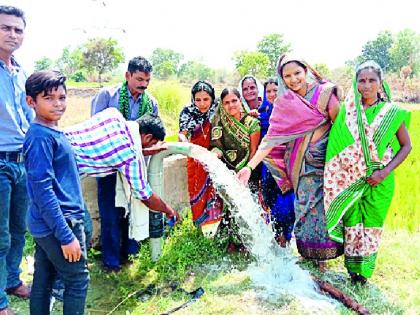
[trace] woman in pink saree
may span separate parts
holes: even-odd
[[[269,165],[275,160],[284,162],[284,171],[278,174],[279,178],[278,183],[290,182],[295,192],[295,213],[296,217],[295,234],[298,251],[303,258],[315,260],[321,270],[325,270],[325,260],[336,258],[343,253],[343,246],[329,238],[326,226],[323,189],[323,177],[326,149],[331,122],[337,114],[339,101],[337,89],[335,85],[322,79],[320,75],[303,60],[283,55],[278,61],[279,90],[270,119],[270,126],[267,133],[263,139],[254,158],[249,161],[248,166],[238,173],[239,180],[244,183],[248,181],[250,170],[255,168],[262,160]],[[286,144],[285,151],[276,149]]]

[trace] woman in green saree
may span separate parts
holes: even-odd
[[[220,98],[221,103],[212,121],[211,137],[209,149],[219,157],[226,165],[230,169],[237,172],[246,166],[248,162],[254,155],[257,149],[260,138],[260,125],[258,119],[244,112],[239,91],[235,88],[225,88],[222,92]],[[217,234],[220,241],[227,241],[228,245],[227,250],[231,252],[238,250],[244,250],[242,241],[239,236],[237,231],[238,227],[234,219],[230,214],[230,210],[225,206],[222,221],[219,226]],[[254,194],[258,189],[258,183],[253,183],[249,185]]]
[[[369,61],[360,65],[356,70],[356,77],[353,83],[353,90],[349,93],[336,118],[330,132],[324,174],[324,200],[326,213],[327,227],[331,239],[344,244],[345,264],[353,283],[359,282],[363,284],[371,277],[375,267],[375,263],[384,223],[394,192],[394,175],[393,170],[404,161],[411,149],[411,144],[407,128],[409,121],[409,113],[390,102],[391,96],[389,87],[383,80],[383,71],[376,62]]]
[[[220,99],[221,103],[213,119],[211,135],[210,150],[215,153],[221,158],[228,168],[237,172],[247,165],[248,161],[254,156],[258,146],[260,138],[260,125],[258,119],[244,112],[241,101],[241,97],[239,91],[235,88],[226,88],[222,91]]]

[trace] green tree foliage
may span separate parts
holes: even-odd
[[[161,79],[166,79],[169,77],[178,73],[180,63],[183,58],[183,55],[174,51],[170,49],[157,48],[153,51],[150,59],[154,69],[154,75]]]
[[[161,79],[167,79],[172,76],[176,75],[176,68],[174,65],[170,60],[166,60],[161,63],[156,65],[154,68],[154,72],[156,76],[157,77]]]
[[[379,33],[376,39],[369,41],[363,46],[361,55],[356,58],[352,61],[348,61],[347,64],[357,65],[358,64],[369,59],[375,60],[385,71],[393,72],[399,74],[403,67],[408,67],[412,70],[412,74],[418,73],[420,70],[420,35],[410,29],[405,29],[394,36],[390,31],[384,31]]]
[[[40,59],[36,61],[35,60],[34,69],[35,71],[39,71],[44,70],[51,69],[53,62],[50,58],[44,56]]]
[[[235,66],[240,75],[243,76],[247,74],[251,74],[255,76],[260,78],[264,78],[268,76],[269,72],[268,71],[270,62],[269,58],[265,53],[260,52],[239,51],[235,53],[234,58]]]
[[[68,46],[63,49],[61,56],[57,59],[56,64],[59,70],[64,74],[69,77],[71,77],[77,73],[75,72],[83,72],[82,69],[83,65],[82,60],[83,62],[83,57],[82,52],[80,48],[76,48],[75,50],[71,50],[69,46]]]
[[[391,66],[391,62],[390,51],[389,51],[393,44],[393,37],[391,32],[388,31],[384,31],[379,33],[376,39],[369,41],[363,46],[361,56],[357,59],[358,63],[368,60],[373,60],[377,62],[385,71],[389,70]]]
[[[188,61],[188,62],[181,65],[179,71],[178,76],[182,81],[187,82],[199,80],[205,80],[214,81],[215,73],[215,71],[206,65],[202,63],[195,61]]]
[[[317,72],[324,78],[329,79],[331,78],[331,74],[332,74],[330,69],[329,68],[326,64],[321,63],[319,64],[314,64],[314,67]]]
[[[402,67],[406,66],[410,66],[413,72],[414,73],[418,73],[420,69],[420,35],[410,29],[405,29],[397,34],[395,38],[393,46],[391,47],[389,51],[392,65],[391,70],[395,72],[399,73]]]
[[[125,56],[122,50],[118,45],[117,40],[110,38],[95,38],[87,40],[89,41],[82,46],[82,63],[89,73],[97,73],[99,82],[103,81],[102,80],[102,75],[115,69],[116,69],[119,64],[124,61]]]
[[[258,52],[264,53],[268,57],[269,61],[269,66],[268,73],[273,76],[276,72],[276,67],[277,61],[280,55],[285,53],[290,52],[291,46],[290,44],[284,42],[283,35],[281,34],[275,33],[264,36],[262,40],[257,43]]]

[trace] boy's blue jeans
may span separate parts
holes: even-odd
[[[98,192],[98,202],[101,224],[101,241],[102,259],[104,266],[112,269],[121,267],[121,258],[126,259],[130,255],[134,255],[138,253],[139,249],[139,245],[137,241],[128,238],[128,218],[124,218],[123,215],[125,211],[124,208],[115,207],[115,196],[116,174],[112,174],[105,177],[101,177],[97,178]]]
[[[72,220],[69,224],[80,244],[82,251],[81,259],[77,262],[69,262],[64,258],[60,243],[52,234],[41,238],[34,238],[36,244],[34,277],[30,300],[30,315],[42,315],[49,314],[50,310],[50,301],[52,286],[57,274],[63,282],[65,287],[64,293],[63,310],[63,315],[79,315],[84,314],[85,304],[89,280],[87,264],[86,242],[83,221]]]
[[[5,292],[5,288],[13,288],[21,285],[20,275],[21,271],[20,266],[25,242],[26,220],[26,215],[28,207],[28,200],[26,184],[26,174],[23,162],[14,162],[0,159],[0,309],[7,307],[8,303],[7,296]]]

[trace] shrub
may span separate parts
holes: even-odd
[[[86,77],[82,71],[78,71],[74,73],[70,78],[72,80],[76,82],[85,82],[87,81]]]
[[[162,255],[158,261],[154,263],[151,260],[149,246],[142,246],[137,262],[141,269],[137,272],[141,274],[150,273],[155,273],[159,283],[163,283],[183,281],[187,276],[189,271],[196,265],[209,264],[218,261],[223,254],[223,252],[214,240],[206,238],[198,228],[194,225],[190,214],[183,221],[171,230],[163,248]]]

